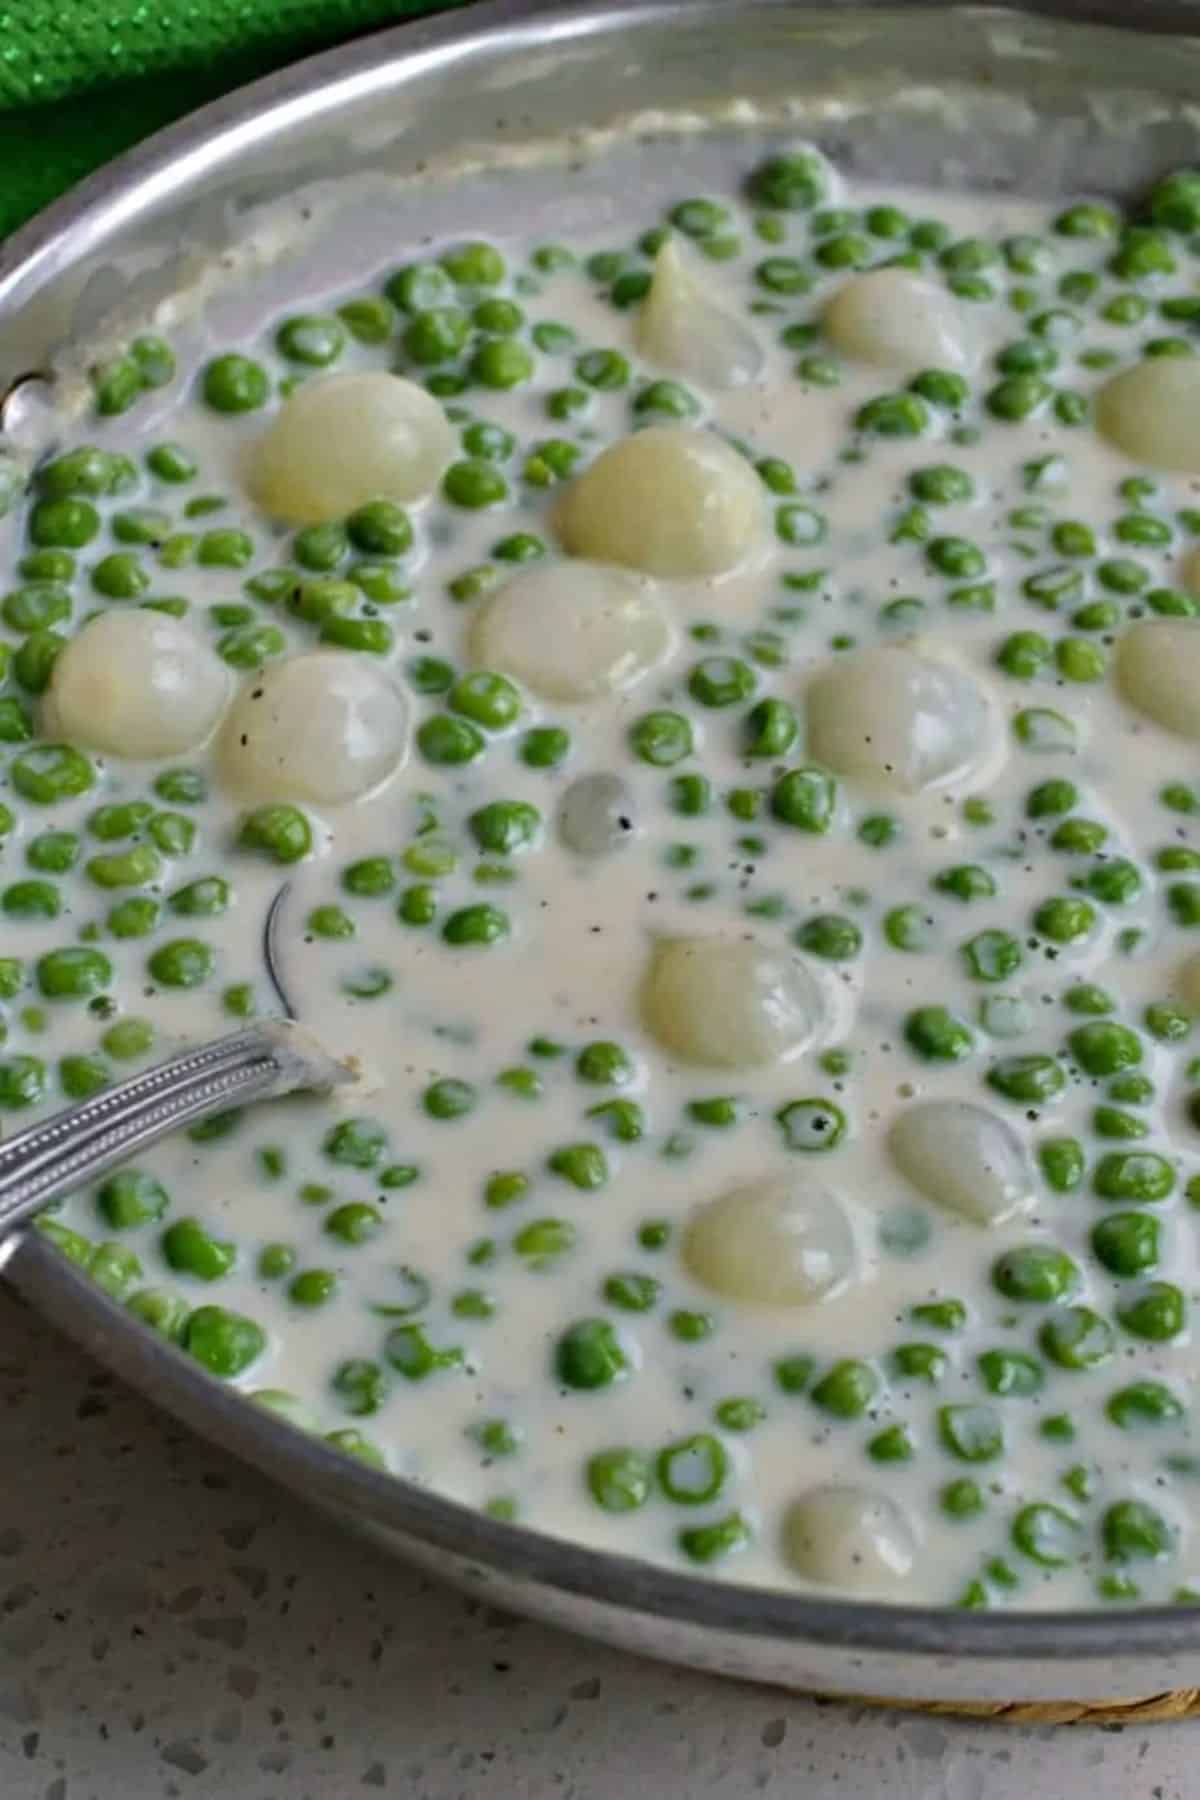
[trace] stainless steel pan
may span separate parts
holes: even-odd
[[[103,171],[8,242],[0,258],[0,391],[81,336],[94,345],[105,320],[138,311],[194,276],[196,247],[212,255],[253,235],[265,211],[356,173],[403,177],[475,143],[482,163],[505,156],[508,145],[578,133],[658,108],[661,129],[728,118],[734,97],[806,103],[811,134],[854,170],[928,182],[949,179],[994,190],[1133,192],[1162,167],[1196,158],[1200,142],[1200,4],[1195,0],[1045,0],[1017,11],[930,5],[803,4],[803,0],[638,0],[578,7],[526,2],[477,6],[440,21],[398,29],[306,62],[204,110]],[[856,1603],[701,1580],[492,1521],[410,1483],[373,1472],[241,1401],[125,1315],[34,1233],[4,1245],[3,1275],[34,1305],[143,1393],[345,1523],[494,1602],[645,1653],[741,1677],[824,1691],[983,1700],[1129,1697],[1200,1684],[1200,1609],[1067,1614],[968,1614]],[[395,187],[395,254],[422,232],[445,230],[448,192],[435,183]],[[512,209],[530,229],[555,218],[554,179],[513,170]],[[481,190],[458,184],[455,227],[488,228]],[[690,130],[677,138],[682,163],[697,139]]]

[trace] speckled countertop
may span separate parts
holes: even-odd
[[[0,1290],[0,1796],[6,1800],[362,1800],[619,1800],[642,1792],[667,1800],[738,1800],[759,1794],[832,1800],[1027,1800],[1032,1787],[1056,1800],[1182,1800],[1195,1794],[1200,1724],[1024,1731],[821,1703],[657,1667],[487,1610],[344,1538],[254,1474],[152,1412]]]

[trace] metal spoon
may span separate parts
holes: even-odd
[[[287,884],[273,899],[264,926],[264,956],[267,972],[283,1006],[285,1018],[264,1021],[177,1055],[31,1127],[0,1144],[0,1259],[2,1263],[6,1236],[45,1205],[132,1157],[182,1126],[199,1121],[228,1107],[305,1090],[325,1091],[357,1080],[356,1070],[331,1056],[298,1024],[281,979],[275,940]]]

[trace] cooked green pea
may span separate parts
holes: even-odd
[[[1106,1404],[1105,1411],[1110,1420],[1122,1430],[1140,1430],[1178,1422],[1185,1416],[1185,1409],[1176,1395],[1162,1383],[1143,1379],[1113,1393]]]
[[[1079,1286],[1079,1269],[1066,1252],[1052,1245],[1041,1243],[1030,1243],[1004,1252],[992,1265],[991,1278],[995,1289],[1010,1300],[1041,1304],[1050,1304],[1066,1297]]]
[[[961,950],[969,972],[977,981],[998,982],[1006,980],[1023,965],[1023,952],[1019,941],[1009,933],[999,929],[988,929],[978,933],[962,945]]]
[[[1080,1304],[1055,1308],[1040,1328],[1038,1341],[1044,1353],[1059,1366],[1074,1370],[1089,1369],[1107,1361],[1113,1353],[1113,1331],[1107,1321],[1089,1307]]]
[[[210,946],[196,939],[182,938],[169,941],[154,951],[148,960],[147,969],[152,978],[162,986],[187,989],[203,985],[214,972],[216,960],[214,952]]]
[[[1060,1061],[1043,1053],[1005,1058],[993,1065],[986,1077],[989,1086],[1006,1098],[1022,1104],[1043,1104],[1059,1095],[1066,1086],[1067,1077]]]
[[[103,991],[113,983],[113,970],[111,962],[102,952],[86,946],[72,946],[49,952],[37,960],[35,971],[38,988],[45,997],[53,999],[86,999]]]
[[[1175,1169],[1161,1154],[1149,1151],[1110,1151],[1100,1158],[1093,1173],[1093,1190],[1103,1199],[1126,1200],[1140,1204],[1153,1203],[1166,1199],[1175,1187]]]
[[[16,919],[54,919],[61,913],[61,893],[53,883],[42,880],[22,880],[7,886],[0,894],[0,908],[8,917]]]
[[[554,1364],[558,1378],[566,1387],[584,1391],[604,1388],[629,1374],[630,1364],[616,1331],[608,1321],[594,1318],[579,1320],[568,1328],[559,1339],[554,1352]]]
[[[169,1195],[159,1180],[149,1173],[133,1169],[124,1169],[106,1179],[97,1192],[97,1207],[107,1224],[116,1229],[134,1228],[161,1218],[169,1206]]]
[[[237,1246],[231,1241],[218,1240],[200,1221],[193,1218],[185,1218],[176,1221],[166,1229],[160,1242],[163,1254],[169,1266],[177,1272],[190,1274],[206,1281],[221,1279],[231,1271],[237,1260]]]
[[[76,797],[90,789],[95,780],[95,771],[89,760],[82,753],[67,745],[43,744],[36,745],[16,758],[10,766],[9,773],[12,784],[17,793],[34,804],[51,805]]]
[[[1117,1309],[1118,1322],[1130,1334],[1152,1342],[1165,1342],[1179,1335],[1187,1322],[1187,1309],[1184,1294],[1175,1284],[1162,1281],[1147,1283],[1134,1297],[1122,1302]]]
[[[968,1025],[940,1005],[917,1008],[908,1014],[904,1024],[904,1039],[918,1055],[929,1061],[958,1062],[970,1056],[975,1046],[974,1035]]]
[[[243,1372],[266,1348],[266,1335],[257,1323],[244,1315],[215,1306],[203,1306],[190,1314],[184,1327],[182,1341],[187,1352],[213,1374],[229,1379]]]
[[[296,807],[286,803],[276,803],[260,807],[244,816],[239,828],[237,841],[240,848],[263,854],[278,863],[289,864],[302,860],[312,849],[312,830],[306,815]]]
[[[1144,1501],[1124,1500],[1111,1505],[1104,1514],[1100,1525],[1101,1539],[1108,1560],[1120,1562],[1163,1558],[1171,1554],[1175,1546],[1177,1533],[1160,1512]]]
[[[269,378],[260,364],[238,353],[227,353],[209,362],[203,372],[201,385],[204,401],[216,411],[231,414],[257,410],[265,403],[269,393]]]
[[[479,847],[490,854],[508,855],[535,845],[542,833],[542,820],[537,808],[524,801],[493,801],[478,809],[469,816],[468,825]]]
[[[993,1407],[982,1403],[961,1403],[941,1406],[937,1414],[939,1438],[943,1447],[958,1459],[972,1464],[992,1461],[1002,1454],[1005,1446],[1004,1429],[999,1415]]]
[[[1028,1397],[1038,1393],[1044,1385],[1044,1371],[1037,1359],[1022,1351],[997,1348],[983,1352],[976,1360],[982,1382],[989,1392],[996,1396]]]
[[[499,908],[489,903],[481,903],[459,909],[449,915],[442,928],[443,940],[455,946],[487,947],[502,941],[510,935],[511,928],[508,916]]]
[[[831,829],[836,814],[838,791],[833,777],[820,768],[804,767],[789,771],[780,777],[771,789],[770,802],[773,815],[783,823],[808,832],[824,834]]]
[[[1139,1211],[1125,1211],[1109,1214],[1093,1227],[1090,1240],[1093,1251],[1100,1263],[1110,1272],[1121,1277],[1131,1277],[1147,1273],[1156,1268],[1159,1260],[1159,1221],[1154,1215]]]
[[[640,1452],[629,1448],[614,1448],[593,1454],[586,1465],[586,1482],[592,1497],[604,1511],[622,1513],[638,1509],[650,1498],[654,1475],[652,1461]]]
[[[855,1359],[842,1359],[832,1365],[810,1391],[812,1402],[837,1418],[855,1418],[864,1415],[881,1389],[879,1376],[869,1363]]]

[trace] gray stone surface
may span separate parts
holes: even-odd
[[[1197,1794],[1198,1725],[1026,1731],[821,1703],[657,1667],[486,1610],[347,1540],[273,1487],[151,1411],[0,1291],[0,1796],[6,1800],[365,1800],[642,1800],[746,1800],[759,1795],[815,1800],[1064,1800],[1178,1800]]]

